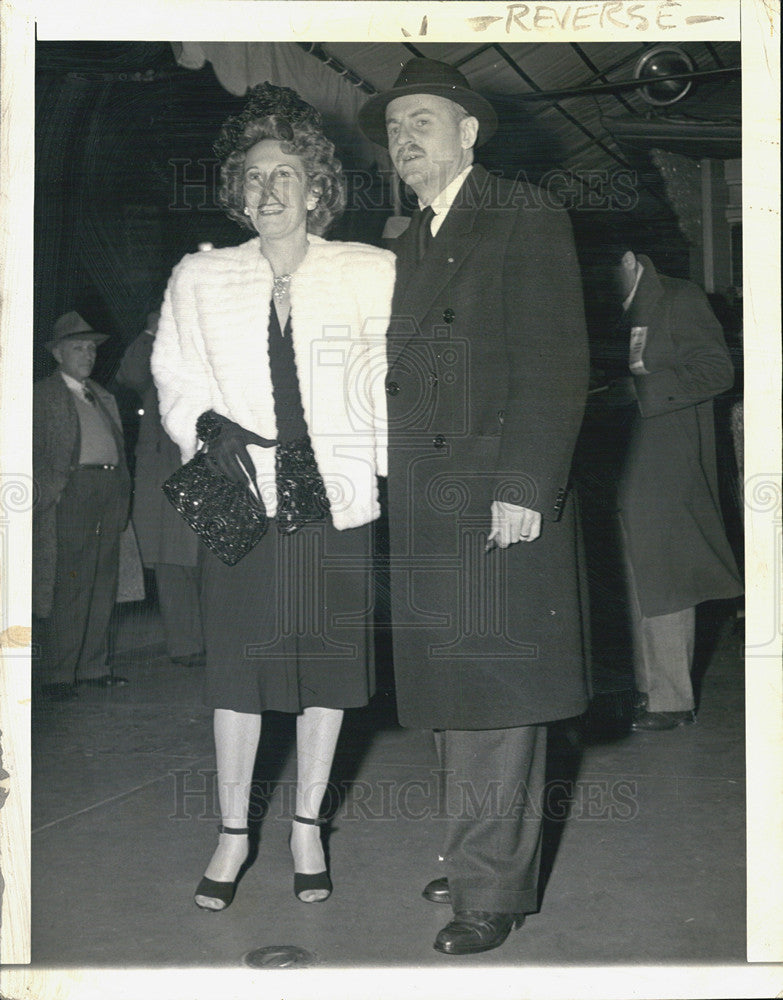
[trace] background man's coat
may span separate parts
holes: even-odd
[[[650,259],[640,256],[643,272],[625,321],[628,325],[644,331],[643,371],[633,377],[638,399],[619,494],[620,509],[641,612],[646,617],[669,614],[709,600],[736,597],[743,591],[735,561],[726,536],[719,502],[712,398],[733,387],[734,371],[721,327],[700,288],[690,282],[658,275]]]

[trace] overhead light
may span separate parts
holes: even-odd
[[[694,72],[696,67],[691,57],[678,46],[668,45],[658,45],[646,52],[639,60],[633,73],[636,80],[650,80],[649,84],[640,88],[641,95],[650,104],[657,106],[667,106],[682,100],[692,88],[692,80],[670,79],[670,77]]]

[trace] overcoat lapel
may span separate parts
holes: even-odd
[[[80,449],[80,426],[76,406],[72,399],[72,394],[59,372],[56,372],[48,378],[54,392],[49,398],[50,426],[55,429],[57,443],[54,448],[54,453],[58,462],[62,463],[65,469],[72,465],[78,464]]]
[[[390,362],[395,363],[412,338],[423,332],[422,325],[431,305],[446,286],[459,279],[460,268],[482,237],[475,229],[481,184],[487,171],[476,165],[468,176],[421,264],[416,261],[415,242],[410,228],[401,236],[397,247],[398,267],[392,311],[393,317],[402,318],[404,322],[400,328],[391,327],[392,347]],[[404,320],[413,320],[413,328]]]

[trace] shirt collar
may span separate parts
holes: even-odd
[[[449,210],[465,180],[473,167],[472,162],[452,180],[433,200],[431,204],[435,216],[445,215]],[[423,209],[424,205],[419,200],[419,207]]]
[[[635,296],[644,268],[641,263],[637,261],[635,282],[631,291],[627,297],[623,302],[623,311],[627,311],[631,304]]]
[[[60,369],[60,374],[68,388],[80,395],[84,395],[85,384],[75,379]]]

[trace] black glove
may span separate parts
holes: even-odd
[[[213,470],[221,473],[233,482],[246,483],[248,476],[254,481],[256,473],[254,464],[247,450],[247,445],[252,444],[267,448],[277,445],[276,440],[267,439],[212,411],[208,411],[200,416],[196,425],[198,437],[207,443],[206,462]]]

